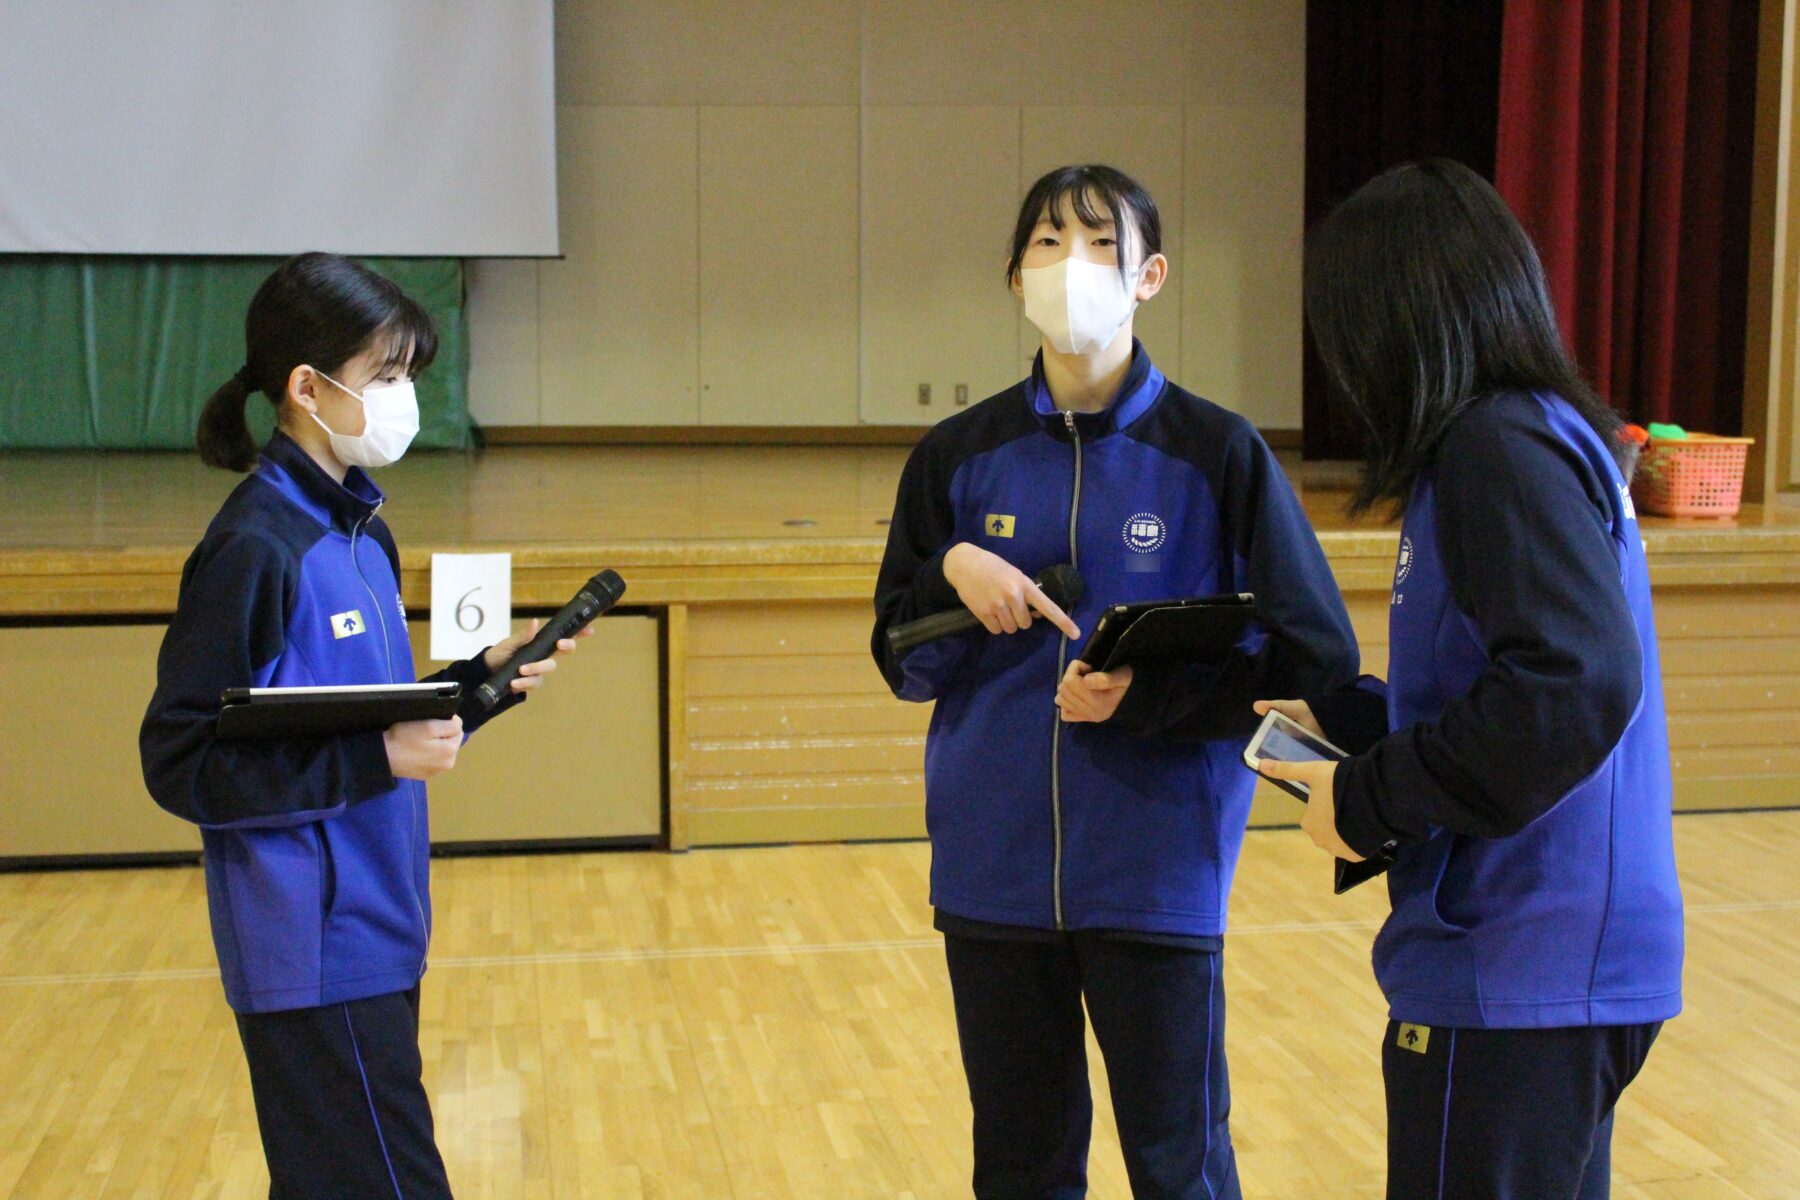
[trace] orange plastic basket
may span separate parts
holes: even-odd
[[[1750,438],[1690,434],[1686,439],[1652,439],[1644,449],[1632,489],[1635,505],[1647,513],[1660,515],[1722,517],[1736,514],[1740,507],[1748,447],[1755,442]]]

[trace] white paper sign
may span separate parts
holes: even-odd
[[[511,554],[436,554],[432,556],[430,658],[446,662],[468,658],[510,635],[511,629]]]

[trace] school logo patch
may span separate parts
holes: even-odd
[[[988,514],[984,517],[983,530],[986,535],[999,538],[1013,538],[1015,530],[1015,519],[1014,515],[994,514]]]
[[[365,624],[360,610],[351,610],[347,612],[332,615],[330,621],[334,638],[339,640],[349,637],[359,635],[365,632]]]
[[[1409,576],[1413,560],[1414,549],[1410,537],[1403,537],[1400,544],[1395,580],[1396,586],[1404,583]]]
[[[1427,1054],[1431,1030],[1428,1026],[1406,1023],[1399,1023],[1395,1044],[1400,1048],[1421,1054]]]
[[[1123,527],[1123,538],[1128,548],[1137,553],[1152,553],[1163,547],[1167,537],[1167,525],[1161,517],[1152,513],[1138,513],[1130,517]]]

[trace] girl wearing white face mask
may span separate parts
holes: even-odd
[[[209,906],[226,999],[237,1015],[271,1179],[270,1196],[450,1196],[420,1075],[417,996],[431,927],[425,781],[452,768],[465,736],[490,715],[471,707],[450,720],[403,723],[382,731],[266,742],[221,741],[214,736],[224,689],[253,686],[347,686],[414,681],[396,546],[377,512],[385,497],[366,471],[398,460],[420,427],[412,379],[431,362],[437,341],[427,312],[385,278],[340,255],[304,254],[285,262],[257,291],[246,318],[246,364],[204,406],[196,440],[204,462],[251,475],[232,492],[187,562],[140,739],[145,781],[160,806],[201,826]],[[534,627],[438,674],[473,690],[536,631]],[[245,405],[256,390],[275,404],[278,429],[259,454],[245,421]],[[553,659],[522,668],[514,703],[556,665]]]
[[[1135,307],[1153,300],[1169,276],[1155,203],[1137,182],[1106,166],[1054,170],[1035,183],[1019,212],[1006,277],[1044,341],[1030,378],[939,424],[917,447],[903,472],[876,594],[875,655],[897,696],[936,703],[924,760],[936,925],[944,933],[962,1054],[974,1111],[974,1194],[983,1199],[1085,1196],[1091,1101],[1086,1070],[1084,1008],[1105,1057],[1126,1162],[1136,1197],[1238,1197],[1223,1038],[1222,938],[1227,896],[1255,781],[1236,760],[1258,720],[1251,707],[1271,679],[1352,680],[1358,659],[1347,616],[1310,526],[1268,449],[1248,422],[1167,382],[1133,334]],[[1116,602],[1255,591],[1257,632],[1222,664],[1144,663],[1098,675],[1076,661],[1101,609]],[[890,626],[961,605],[986,629],[893,655],[884,636]],[[1031,583],[1046,567],[1073,563],[1086,586],[1067,613]]]

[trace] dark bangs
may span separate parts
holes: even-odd
[[[1135,240],[1139,261],[1161,252],[1162,236],[1159,211],[1152,197],[1136,180],[1113,167],[1097,164],[1064,166],[1044,174],[1032,186],[1021,205],[1016,222],[1006,273],[1009,286],[1030,244],[1031,234],[1040,220],[1048,219],[1058,231],[1064,229],[1062,207],[1068,201],[1077,219],[1092,229],[1112,224],[1122,246],[1118,264],[1122,274],[1128,265],[1126,252]]]
[[[378,348],[383,352],[377,375],[383,376],[401,370],[410,377],[416,377],[430,365],[438,349],[438,339],[434,323],[423,307],[396,287],[397,301],[392,312],[376,329],[370,337],[370,348]]]

